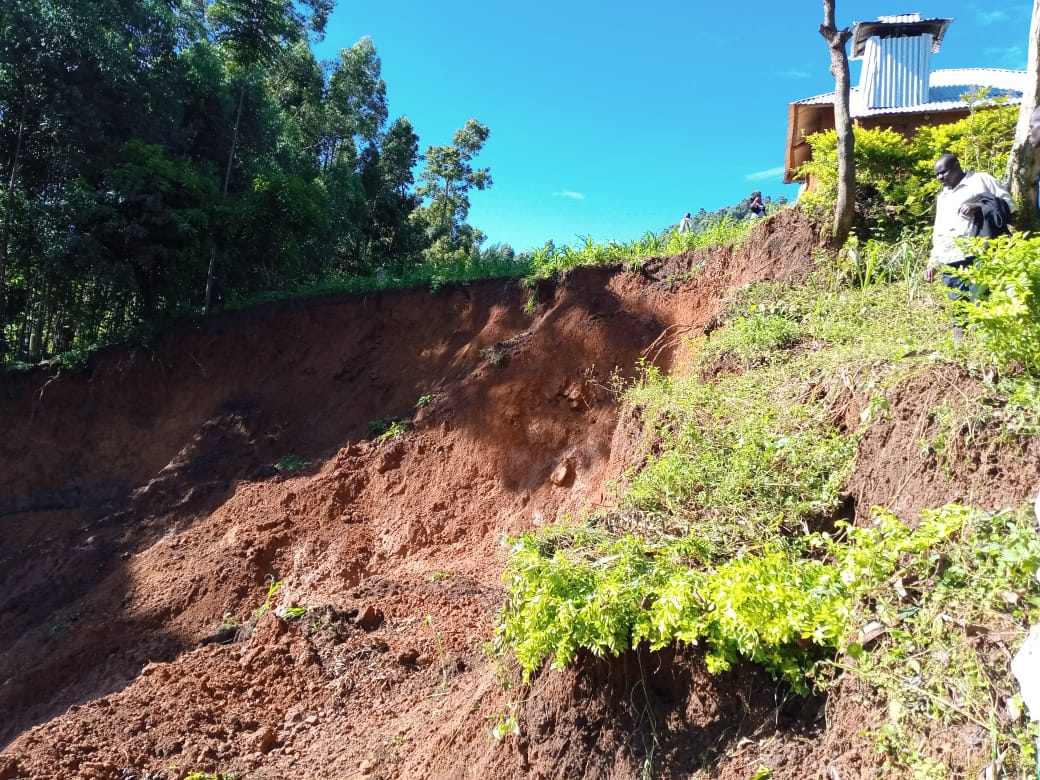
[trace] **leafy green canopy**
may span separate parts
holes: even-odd
[[[81,355],[94,345],[153,331],[168,317],[292,292],[420,278],[437,282],[511,264],[516,258],[510,247],[479,248],[484,236],[466,222],[469,190],[490,187],[490,173],[472,164],[488,135],[487,128],[472,120],[457,134],[453,145],[429,147],[426,176],[439,182],[435,190],[416,191],[414,172],[421,159],[419,140],[407,119],[390,117],[380,59],[371,40],[365,37],[328,63],[317,63],[310,45],[322,36],[333,0],[216,0],[212,3],[108,0],[13,0],[0,4],[0,169],[4,178],[0,207],[0,365],[31,362],[67,352]]]

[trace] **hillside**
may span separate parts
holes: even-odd
[[[640,359],[675,373],[685,369],[684,338],[713,329],[727,293],[755,280],[795,281],[812,269],[819,236],[799,213],[790,209],[760,223],[743,246],[650,261],[635,271],[584,267],[528,290],[515,280],[280,303],[180,324],[158,344],[101,351],[82,370],[38,369],[0,379],[0,778],[183,778],[194,772],[234,772],[238,778],[633,778],[642,776],[748,778],[763,764],[777,777],[877,777],[878,758],[860,735],[876,704],[850,684],[818,698],[777,698],[777,684],[753,666],[709,676],[697,648],[627,654],[613,661],[585,658],[573,669],[542,672],[517,706],[516,672],[484,652],[504,597],[502,537],[613,505],[615,490],[650,447],[635,416],[619,413],[615,377],[632,377]],[[976,397],[982,380],[942,362],[929,364],[886,396],[890,413],[863,435],[847,490],[849,517],[861,522],[875,503],[910,513],[960,499],[988,509],[1017,506],[1035,492],[1040,456],[1035,436],[1014,449],[963,450],[941,465],[916,444],[937,423],[931,410],[946,397]],[[952,728],[935,738],[960,773],[980,772],[978,734]],[[865,399],[852,392],[831,401],[836,415],[858,421]],[[496,740],[490,733],[512,712],[521,734]]]

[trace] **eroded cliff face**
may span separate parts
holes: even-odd
[[[797,212],[789,210],[758,225],[745,246],[649,261],[640,272],[582,268],[538,287],[535,312],[524,312],[531,292],[512,281],[277,304],[180,325],[151,350],[107,349],[79,372],[36,371],[0,379],[0,714],[0,777],[171,778],[194,772],[234,771],[247,778],[446,777],[638,777],[651,753],[662,776],[687,777],[712,753],[717,777],[747,777],[765,749],[787,777],[814,777],[826,748],[844,777],[871,776],[873,764],[854,737],[869,714],[869,702],[836,697],[824,724],[821,701],[776,702],[773,684],[750,668],[723,677],[708,677],[695,649],[583,661],[576,669],[546,674],[522,694],[502,687],[503,673],[483,651],[501,602],[502,536],[610,505],[614,482],[643,455],[642,432],[633,419],[620,419],[610,377],[632,374],[639,358],[681,370],[683,340],[711,324],[727,291],[756,279],[793,279],[810,270],[818,236]],[[906,468],[879,439],[866,440],[875,450],[852,487],[862,504],[892,497],[884,476]],[[529,729],[518,739],[488,737],[512,703]],[[371,427],[408,420],[402,436],[375,439]],[[924,387],[896,401],[909,421]],[[292,606],[312,608],[287,620],[275,614]],[[999,482],[981,468],[978,481]],[[1014,465],[985,465],[1010,474]]]

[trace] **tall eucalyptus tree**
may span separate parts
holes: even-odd
[[[239,84],[235,116],[223,179],[222,192],[226,198],[229,189],[249,79],[255,78],[259,69],[269,65],[291,45],[307,38],[309,31],[318,37],[322,35],[332,3],[327,0],[310,0],[307,4],[313,10],[309,20],[300,14],[291,0],[216,0],[206,11],[215,39],[224,52]],[[205,312],[211,310],[216,253],[215,244],[211,250],[206,278],[205,299]]]
[[[469,192],[473,189],[484,190],[493,184],[489,168],[474,168],[472,162],[489,137],[489,128],[474,119],[469,119],[463,128],[455,132],[452,144],[443,146],[429,146],[424,156],[425,165],[420,175],[419,196],[431,199],[426,209],[427,217],[434,240],[442,242],[451,251],[462,247],[460,239],[471,234],[465,228],[470,205]]]

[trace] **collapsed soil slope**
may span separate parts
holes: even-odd
[[[668,369],[681,334],[698,333],[716,317],[725,291],[756,279],[794,279],[809,270],[818,236],[797,212],[789,210],[759,224],[745,246],[649,262],[639,273],[583,268],[538,288],[536,312],[524,313],[530,293],[514,281],[284,303],[182,324],[151,350],[108,349],[81,372],[34,371],[0,380],[0,692],[0,778],[173,778],[195,771],[237,771],[240,777],[638,777],[649,753],[663,776],[683,776],[715,754],[718,776],[747,777],[741,739],[790,727],[776,743],[792,777],[812,776],[821,758],[803,739],[818,730],[816,701],[779,714],[768,681],[753,672],[707,678],[697,657],[633,656],[546,676],[524,702],[525,735],[495,743],[487,734],[508,707],[502,672],[482,652],[501,601],[502,535],[611,504],[611,488],[641,451],[636,428],[618,419],[610,378],[645,357]],[[828,737],[844,777],[871,774],[852,737],[861,726],[852,714],[843,736]],[[883,498],[887,478],[906,466],[898,453],[887,467],[882,440],[874,473],[855,489],[862,505]],[[654,665],[643,710],[633,710],[632,670],[642,663]],[[370,423],[414,417],[410,432],[384,441],[371,438]],[[280,620],[273,612],[287,606],[312,607],[299,621]],[[1003,465],[984,464],[979,481]],[[648,743],[646,716],[657,724]]]

